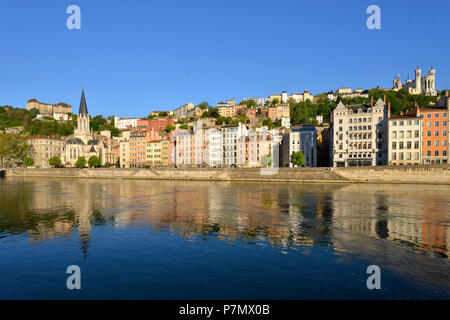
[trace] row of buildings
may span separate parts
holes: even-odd
[[[73,135],[65,138],[55,137],[29,137],[31,152],[37,166],[48,166],[48,159],[54,156],[60,157],[65,166],[74,166],[79,157],[88,158],[95,155],[100,158],[102,163],[129,167],[162,166],[193,167],[258,167],[262,166],[283,167],[293,166],[289,158],[294,152],[302,151],[306,161],[305,167],[328,166],[341,167],[356,166],[449,164],[449,145],[448,141],[450,98],[447,90],[434,106],[426,107],[417,106],[402,115],[391,115],[390,103],[381,99],[366,104],[344,105],[341,101],[331,114],[330,127],[296,126],[291,127],[287,121],[280,128],[270,129],[265,126],[256,126],[238,123],[228,125],[215,123],[207,118],[194,121],[192,129],[182,129],[174,117],[169,114],[151,119],[137,119],[123,127],[118,117],[115,121],[115,126],[119,125],[122,131],[119,137],[111,137],[109,131],[94,134],[89,127],[89,116],[83,91],[77,119],[77,127]],[[289,108],[283,109],[283,104],[275,104],[276,112],[271,116],[289,120]],[[170,130],[166,130],[169,126],[174,126]]]
[[[290,155],[297,151],[303,151],[307,166],[317,166],[317,132],[315,127],[294,127],[290,129],[283,128],[270,130],[266,127],[249,128],[242,123],[218,126],[205,126],[202,120],[196,120],[192,130],[182,129],[177,129],[169,133],[157,132],[151,129],[140,127],[123,132],[119,155],[121,167],[171,166],[184,167],[259,167],[265,164],[272,167],[285,166],[293,166],[290,162]],[[263,157],[267,157],[267,163],[263,163]]]
[[[338,167],[343,166],[407,165],[432,164],[449,164],[449,145],[448,140],[450,100],[449,93],[445,90],[445,94],[441,97],[435,106],[425,107],[416,106],[408,112],[401,115],[391,115],[390,104],[380,99],[375,103],[366,104],[352,105],[346,105],[339,103],[332,113],[332,141],[331,152],[332,166]]]

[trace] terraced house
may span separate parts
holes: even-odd
[[[422,142],[422,118],[417,112],[417,107],[412,112],[406,115],[394,115],[390,116],[388,121],[389,135],[388,139],[389,139],[388,164],[393,165],[418,165],[422,163],[422,150],[421,146]]]
[[[449,106],[448,105],[444,107],[423,107],[418,109],[418,113],[422,118],[422,154],[423,164],[447,164],[449,159],[448,151],[449,151],[448,141],[449,119]]]

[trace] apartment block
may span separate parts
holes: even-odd
[[[278,104],[277,106],[268,108],[268,117],[273,121],[280,120],[283,118],[290,118],[290,108],[289,104]]]
[[[237,124],[231,125],[226,125],[221,128],[223,145],[223,163],[229,166],[233,165],[237,165],[237,142],[240,137],[248,135],[247,129],[245,125],[241,123]]]
[[[387,141],[388,135],[388,109],[385,101],[379,99],[374,105],[373,98],[370,104],[344,105],[341,101],[332,113],[332,164],[334,167],[349,166],[367,166],[386,165],[388,161],[387,153],[388,153]]]
[[[439,108],[437,107],[423,107],[418,109],[418,113],[422,118],[422,164],[448,164],[448,153],[449,149],[448,142],[449,118],[449,111],[448,107]]]
[[[49,167],[48,160],[53,157],[56,156],[60,158],[62,157],[63,150],[65,142],[65,139],[59,137],[53,136],[33,136],[28,138],[28,142],[30,146],[30,150],[29,154],[35,161],[35,167]]]
[[[261,164],[261,157],[271,155],[271,150],[270,146],[269,135],[267,127],[260,128],[256,128],[248,130],[248,134],[237,139],[236,152],[237,156],[236,163],[238,166],[245,167],[259,167]]]
[[[290,159],[292,154],[296,152],[301,151],[304,155],[306,163],[305,162],[305,167],[317,167],[317,132],[315,127],[311,126],[293,126],[288,133],[282,136],[281,153],[282,153],[281,160],[281,167],[291,167],[295,166],[292,164]]]
[[[389,117],[388,126],[389,133],[388,134],[389,147],[388,154],[388,165],[418,165],[422,163],[422,154],[421,150],[422,138],[422,119],[417,113],[417,109],[409,115],[393,115]]]

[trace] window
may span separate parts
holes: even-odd
[[[404,145],[403,142],[399,142],[399,149],[403,149]]]
[[[396,160],[396,153],[392,153],[392,160]]]
[[[434,134],[436,137],[439,136],[439,130],[435,130],[435,133]]]
[[[397,126],[397,122],[395,121],[393,121],[393,126]]]
[[[431,114],[430,113],[426,115],[427,118],[431,118]]]
[[[414,135],[415,138],[418,138],[419,136],[419,130],[415,130]]]
[[[439,156],[439,150],[436,150],[434,154],[435,156]]]
[[[419,160],[419,154],[420,153],[416,152],[414,154],[414,160]]]
[[[439,121],[435,121],[435,127],[439,127]]]
[[[439,113],[435,113],[435,118],[439,118]]]
[[[431,127],[431,121],[427,121],[427,127]]]
[[[403,160],[404,158],[403,153],[399,153],[399,160]]]
[[[404,138],[404,133],[405,132],[401,131],[399,133],[399,138]]]
[[[416,141],[414,143],[414,148],[417,149],[419,148],[419,143],[420,142]]]
[[[434,146],[439,146],[439,140],[435,140],[434,142]]]
[[[411,154],[412,153],[408,152],[406,154],[406,160],[411,160]]]
[[[407,144],[407,149],[411,149],[411,145],[412,145],[410,141],[408,141]]]
[[[407,138],[411,138],[412,136],[412,131],[408,130],[410,131],[407,131]]]
[[[427,151],[427,156],[431,156],[431,151]]]
[[[428,130],[427,132],[427,136],[430,137],[431,137],[431,130]]]
[[[393,139],[397,138],[397,133],[395,130],[392,134],[392,138],[395,138]]]
[[[392,149],[394,149],[395,151],[396,147],[396,142],[392,142]]]

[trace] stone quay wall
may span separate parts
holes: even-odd
[[[82,178],[127,179],[183,180],[222,181],[250,181],[273,182],[307,182],[330,183],[402,183],[425,184],[450,184],[450,165],[442,165],[440,166],[390,166],[368,167],[338,168],[231,168],[156,168],[150,169],[132,168],[128,169],[120,168],[97,168],[93,169],[61,168],[36,169],[30,168],[7,169],[7,176],[20,177]]]

